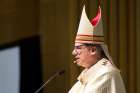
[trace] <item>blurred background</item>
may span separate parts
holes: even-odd
[[[98,6],[98,0],[87,0],[84,2],[81,0],[0,0],[0,57],[2,51],[8,47],[19,45],[19,53],[16,57],[20,54],[19,64],[16,59],[17,64],[15,65],[20,65],[19,69],[15,69],[14,72],[10,72],[11,75],[9,77],[11,80],[16,77],[10,77],[15,73],[19,73],[18,76],[16,88],[19,89],[16,93],[32,93],[44,82],[51,76],[56,72],[62,69],[66,70],[65,74],[49,83],[44,89],[41,93],[67,93],[68,91],[77,79],[77,77],[81,71],[81,68],[76,66],[72,61],[72,55],[71,53],[74,45],[74,41],[78,26],[82,9],[83,2],[85,4],[88,17],[92,19],[96,14]],[[108,45],[110,52],[114,62],[121,71],[122,76],[127,89],[127,93],[140,93],[140,72],[140,35],[140,0],[101,0],[101,6],[102,10],[104,31],[106,44]],[[2,71],[0,73],[0,81],[7,80],[1,78],[7,78],[5,74],[5,77],[1,74],[6,72]],[[7,56],[2,56],[0,60],[0,69],[6,64],[2,64],[3,59],[2,58]],[[9,60],[12,62],[7,63],[6,66],[12,64],[16,61]],[[4,86],[5,90],[11,87]],[[4,81],[1,86],[2,86],[6,83]],[[4,93],[12,93],[8,91]],[[11,69],[15,68],[13,65]]]

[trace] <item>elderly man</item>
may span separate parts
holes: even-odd
[[[85,7],[84,5],[83,9],[79,26],[77,34],[75,41],[75,47],[72,53],[75,57],[75,59],[74,63],[85,68],[81,73],[78,78],[78,80],[74,86],[70,89],[69,93],[126,93],[123,82],[121,77],[120,72],[113,63],[111,58],[109,55],[107,47],[104,43],[104,38],[102,26],[101,14],[101,10],[100,5],[98,11],[98,12],[95,18],[94,17],[90,23],[89,19],[88,19],[85,11]]]

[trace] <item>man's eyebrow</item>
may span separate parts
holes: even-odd
[[[82,48],[80,47],[85,45],[82,44],[81,45],[73,46],[76,48]]]
[[[83,46],[84,46],[84,44],[80,44],[82,45],[77,45],[74,47]]]

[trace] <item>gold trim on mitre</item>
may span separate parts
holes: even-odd
[[[76,37],[76,43],[78,40],[78,42],[82,41],[81,42],[85,41],[86,42],[104,42],[104,36],[90,35],[84,35],[78,34]]]

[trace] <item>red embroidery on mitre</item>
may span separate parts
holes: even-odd
[[[99,5],[99,7],[98,12],[96,16],[97,17],[94,17],[91,21],[91,23],[95,28],[96,26],[99,22],[101,18],[101,9]]]

